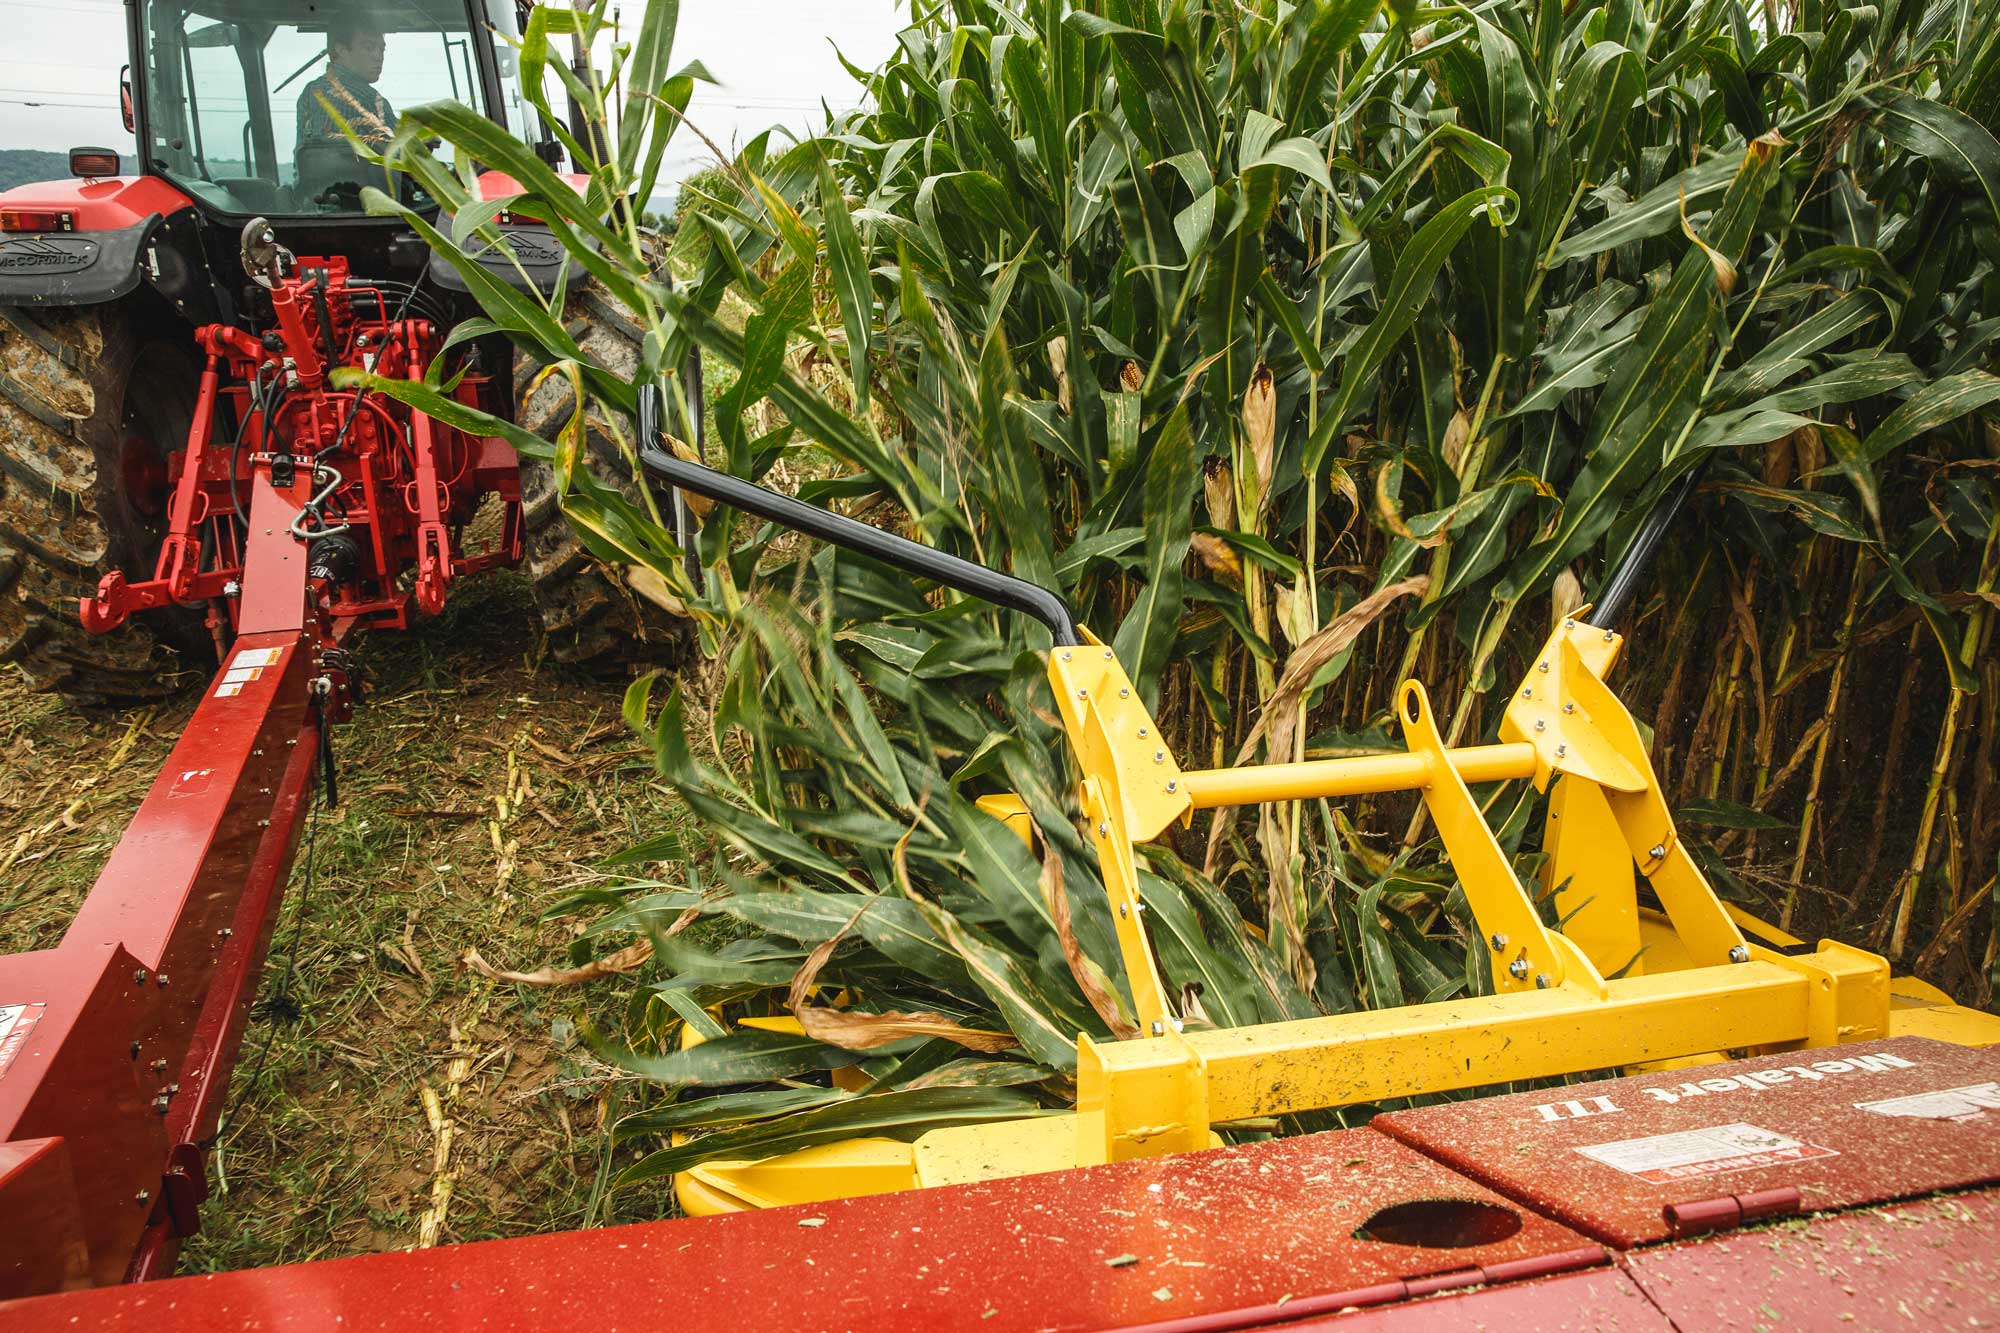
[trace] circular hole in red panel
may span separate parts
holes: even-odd
[[[1385,1207],[1372,1214],[1353,1234],[1357,1239],[1414,1247],[1445,1249],[1489,1245],[1508,1239],[1521,1229],[1522,1221],[1516,1210],[1484,1201],[1450,1198],[1410,1200]]]

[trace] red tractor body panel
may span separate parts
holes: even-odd
[[[70,178],[24,184],[0,193],[0,217],[19,210],[50,211],[70,216],[73,225],[56,228],[59,232],[88,232],[122,230],[138,225],[154,215],[165,216],[194,205],[191,199],[168,181],[157,176],[122,176],[96,179]],[[14,234],[24,230],[0,224],[0,232]]]

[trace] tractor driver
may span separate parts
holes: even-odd
[[[298,101],[297,128],[299,146],[330,139],[346,142],[339,124],[322,103],[329,105],[363,143],[377,151],[386,146],[392,136],[397,113],[373,86],[384,66],[385,36],[378,24],[367,15],[345,14],[329,20],[327,69],[304,89]]]

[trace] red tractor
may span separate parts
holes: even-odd
[[[24,186],[0,196],[0,658],[18,664],[33,685],[92,701],[161,695],[219,666],[171,759],[59,947],[0,959],[0,1218],[29,1244],[0,1261],[9,1293],[165,1272],[204,1192],[201,1144],[212,1135],[316,773],[333,778],[327,733],[360,696],[351,646],[359,632],[437,614],[461,576],[522,565],[536,587],[553,656],[583,662],[630,649],[649,627],[639,602],[567,529],[548,468],[377,393],[339,386],[341,369],[451,384],[458,401],[540,430],[569,418],[571,393],[562,375],[531,392],[538,369],[501,338],[448,341],[473,306],[456,272],[403,221],[364,212],[364,185],[392,192],[419,213],[438,206],[353,147],[387,133],[397,104],[460,99],[555,155],[556,145],[510,85],[514,0],[365,0],[335,8],[314,0],[135,0],[128,7],[132,70],[121,91],[141,170],[123,175],[116,152],[82,147],[69,156],[75,179]],[[473,258],[519,287],[553,291],[565,259],[543,230],[502,221],[499,241]],[[595,356],[615,367],[637,358],[626,320],[580,279],[565,318]],[[512,181],[486,176],[486,198],[515,193]],[[673,643],[660,616],[650,646]]]
[[[647,631],[642,606],[592,564],[563,522],[546,469],[516,469],[513,453],[375,397],[333,389],[328,372],[346,365],[417,379],[432,371],[447,332],[474,309],[455,271],[403,224],[363,212],[361,187],[399,188],[359,157],[326,106],[362,138],[385,134],[397,106],[450,98],[475,106],[554,157],[561,149],[512,86],[514,52],[492,34],[518,31],[515,0],[426,0],[333,7],[310,0],[144,0],[127,7],[133,61],[120,92],[138,148],[139,174],[122,174],[116,152],[81,147],[69,156],[74,179],[18,187],[0,197],[0,656],[20,664],[33,684],[86,698],[138,698],[175,688],[239,633],[254,508],[263,485],[297,497],[322,622],[406,625],[412,609],[434,615],[454,577],[489,566],[526,563],[558,659],[600,660]],[[536,428],[567,414],[568,390],[558,379],[525,406],[515,402],[538,366],[518,366],[505,338],[485,338],[442,354],[463,401]],[[512,225],[479,260],[512,284],[552,287],[564,260],[544,231]],[[625,335],[616,311],[583,293],[565,314],[614,365]],[[400,197],[421,210],[429,201],[405,179]],[[487,197],[513,192],[513,182],[488,175]]]

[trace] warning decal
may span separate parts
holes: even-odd
[[[1987,1111],[2000,1111],[2000,1081],[1989,1082],[1871,1102],[1855,1103],[1857,1109],[1887,1116],[1942,1120],[1969,1121],[1985,1119]]]
[[[44,1003],[0,1005],[0,1078],[4,1076],[44,1012]]]
[[[1839,1155],[1834,1150],[1793,1139],[1749,1124],[1738,1123],[1576,1148],[1578,1153],[1653,1184],[1667,1184],[1691,1178]]]
[[[275,667],[285,652],[284,646],[240,650],[234,655],[215,690],[215,697],[222,698],[239,696],[247,684],[260,678],[266,671]]]

